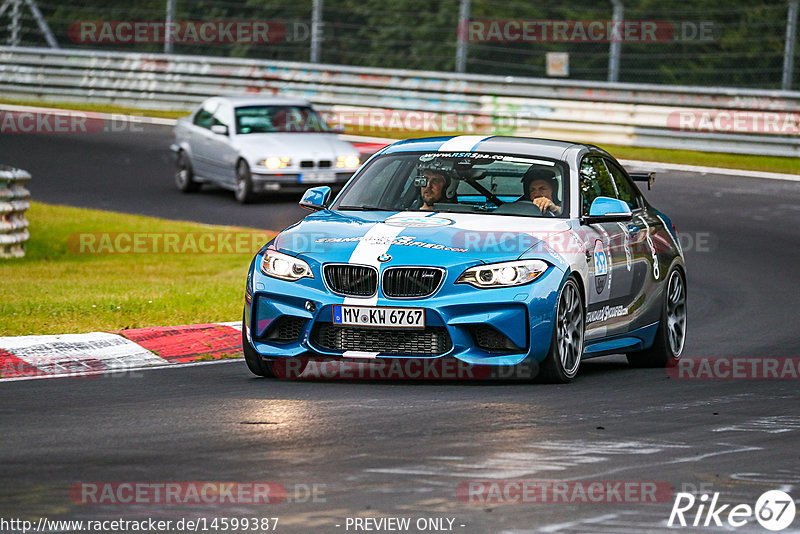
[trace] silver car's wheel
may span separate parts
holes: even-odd
[[[585,317],[583,302],[578,285],[573,278],[569,278],[565,283],[559,296],[556,312],[556,319],[550,351],[541,366],[541,370],[538,378],[545,382],[558,383],[567,383],[575,377],[579,368],[584,345]]]
[[[673,267],[669,273],[663,292],[661,315],[653,345],[646,350],[626,354],[628,361],[633,367],[665,367],[674,366],[680,359],[685,344],[687,327],[687,290],[685,277],[679,268]]]
[[[251,173],[249,166],[246,162],[242,160],[237,164],[237,179],[235,193],[235,197],[238,202],[242,204],[248,203],[252,201],[254,197]]]
[[[183,192],[193,192],[199,190],[200,184],[195,181],[191,164],[184,151],[180,151],[177,157],[175,176],[175,182],[178,189]]]

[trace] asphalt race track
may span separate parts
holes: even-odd
[[[416,519],[452,518],[452,531],[465,533],[602,532],[767,532],[751,516],[742,528],[726,526],[667,527],[674,495],[651,502],[578,502],[517,503],[469,502],[456,488],[473,481],[654,482],[699,495],[719,493],[719,504],[754,504],[763,491],[779,489],[800,497],[800,380],[673,379],[663,369],[631,370],[621,355],[585,362],[575,383],[564,386],[531,385],[521,382],[276,381],[253,378],[241,361],[165,370],[151,370],[98,378],[18,381],[0,384],[0,517],[90,520],[149,518],[168,520],[226,517],[280,517],[277,532],[318,533],[356,532],[346,518],[411,517],[411,532],[447,531],[415,528]],[[798,269],[800,262],[800,183],[672,172],[660,173],[648,199],[674,219],[686,251],[689,289],[689,335],[683,358],[784,358],[800,356]],[[0,138],[0,162],[30,170],[34,200],[220,224],[279,230],[303,216],[295,195],[278,196],[250,206],[239,206],[228,191],[207,191],[183,196],[173,186],[169,129],[149,127],[142,133],[91,135],[19,135]],[[80,482],[155,482],[276,482],[287,488],[287,501],[276,504],[82,504],[68,489]],[[800,517],[784,532],[800,532]],[[690,526],[698,509],[685,513]]]
[[[29,183],[33,199],[44,202],[147,215],[179,220],[191,220],[207,223],[246,226],[261,229],[278,230],[302,217],[307,212],[297,205],[297,195],[273,195],[278,201],[243,206],[236,204],[231,191],[207,187],[196,195],[183,195],[174,186],[174,155],[168,148],[174,139],[171,127],[139,125],[133,127],[144,131],[86,134],[42,134],[4,135],[0,140],[0,162],[30,171],[36,180]]]

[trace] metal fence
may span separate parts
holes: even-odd
[[[209,95],[226,94],[279,95],[307,99],[329,114],[329,118],[357,133],[398,128],[406,135],[410,129],[419,133],[502,134],[571,139],[591,143],[792,156],[800,156],[800,92],[666,86],[538,79],[251,60],[170,55],[13,48],[0,47],[0,91],[8,97],[68,102],[85,101],[151,109],[189,109]],[[6,132],[13,131],[15,119],[7,113],[0,122]]]
[[[536,3],[529,0],[324,0],[169,0],[0,0],[0,26],[8,29],[0,44],[15,46],[55,46],[64,48],[247,58],[372,67],[533,77],[563,77],[568,79],[638,83],[787,89],[800,87],[800,66],[796,60],[798,0],[671,0],[667,2],[648,0],[544,0]],[[167,22],[180,30],[171,34],[163,31]],[[233,32],[225,34],[222,23],[232,23]],[[203,23],[210,23],[211,34],[203,34]],[[135,32],[150,23],[150,30]],[[156,25],[163,25],[160,38]]]
[[[25,214],[30,205],[28,201],[30,194],[23,184],[32,177],[26,171],[6,166],[0,165],[0,258],[17,258],[25,255],[24,243],[29,239],[28,224]]]

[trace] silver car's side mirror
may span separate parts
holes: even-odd
[[[220,135],[228,135],[228,127],[224,125],[212,125],[210,129],[214,133]]]

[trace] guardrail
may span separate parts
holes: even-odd
[[[407,127],[412,113],[422,114],[411,118],[432,134],[445,129],[441,123],[457,124],[457,133],[507,134],[570,139],[596,143],[789,156],[800,156],[800,92],[605,83],[478,75],[190,56],[0,47],[0,88],[7,97],[34,98],[47,101],[90,102],[154,109],[189,110],[206,96],[237,93],[302,97],[346,123]],[[425,114],[436,114],[430,129],[425,128]]]
[[[24,214],[30,206],[28,200],[31,193],[22,185],[31,178],[30,174],[23,170],[0,165],[0,258],[16,258],[23,257],[25,253],[24,243],[29,239],[28,222]]]

